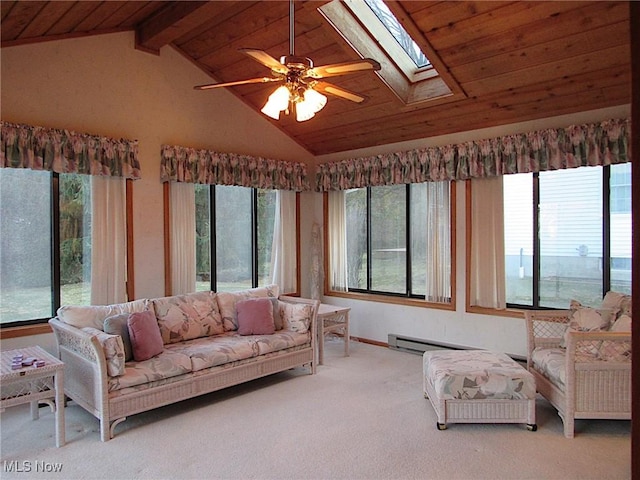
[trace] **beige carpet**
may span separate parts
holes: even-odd
[[[100,442],[98,421],[71,402],[67,408],[67,446],[55,448],[53,413],[43,405],[40,420],[31,421],[28,406],[8,408],[1,416],[1,479],[15,479],[403,479],[622,479],[630,477],[630,421],[578,421],[575,439],[563,438],[561,420],[545,400],[539,399],[537,407],[538,432],[530,432],[522,425],[505,424],[499,425],[452,424],[447,431],[437,431],[435,413],[422,393],[421,356],[352,341],[350,358],[342,357],[342,341],[328,340],[324,366],[313,377],[301,368],[132,417],[117,427],[115,438],[107,443]]]

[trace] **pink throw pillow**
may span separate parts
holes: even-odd
[[[147,360],[161,353],[164,348],[159,326],[153,312],[149,310],[146,311],[131,313],[127,322],[134,360],[139,361]]]
[[[275,325],[273,313],[273,304],[269,298],[255,298],[240,301],[236,303],[236,308],[238,323],[238,333],[241,335],[258,335],[271,334],[275,333]]]

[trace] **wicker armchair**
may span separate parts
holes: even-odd
[[[574,419],[631,419],[631,334],[624,332],[577,332],[571,331],[565,334],[570,318],[570,310],[534,310],[525,312],[528,345],[527,368],[535,377],[537,391],[555,407],[563,421],[565,437],[572,438],[574,434]],[[551,374],[545,364],[555,362],[556,375]],[[564,337],[566,345],[561,346]]]

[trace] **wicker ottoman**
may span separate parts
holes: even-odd
[[[425,398],[429,399],[437,415],[437,427],[441,430],[447,429],[447,423],[524,423],[531,432],[537,429],[535,422],[535,405],[536,387],[533,375],[505,354],[481,350],[437,350],[425,352],[423,356],[423,386]]]

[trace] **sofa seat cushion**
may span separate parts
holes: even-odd
[[[170,351],[179,353],[190,358],[192,371],[198,371],[207,368],[258,356],[258,347],[254,336],[242,336],[234,332],[228,332],[216,336],[201,338],[179,343],[168,345],[165,348]]]
[[[537,348],[532,351],[531,359],[533,367],[545,377],[551,381],[555,385],[563,391],[566,383],[566,349],[562,348]]]
[[[164,345],[207,336],[223,333],[224,331],[215,292],[206,291],[153,299],[152,302]]]
[[[281,330],[273,334],[269,335],[259,335],[252,337],[254,338],[258,348],[259,355],[264,355],[273,352],[304,345],[309,344],[311,340],[311,336],[309,332],[303,333],[298,333],[293,331]]]
[[[173,377],[187,373],[192,370],[190,357],[179,352],[170,351],[165,349],[162,353],[147,360],[138,362],[134,361],[125,363],[125,374],[117,377],[109,378],[108,385],[109,392]]]

